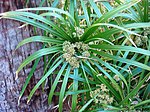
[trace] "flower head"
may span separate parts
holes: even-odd
[[[67,49],[67,52],[72,55],[76,54],[75,53],[75,50],[73,45],[71,46]]]
[[[70,47],[71,43],[69,41],[65,41],[63,44],[63,46],[69,45]]]
[[[104,84],[101,84],[100,86],[99,84],[100,88],[98,88],[95,90],[90,92],[90,96],[93,98],[94,98],[95,103],[105,104],[109,104],[113,103],[113,97],[111,97],[110,98],[109,91]]]
[[[135,39],[135,41],[134,41],[137,46],[139,46],[143,45],[142,41],[140,37],[136,36]]]
[[[83,52],[84,51],[88,51],[89,47],[88,44],[84,44],[83,42],[82,47]]]
[[[102,91],[108,91],[108,90],[104,84],[101,84],[100,87]]]
[[[66,40],[63,44],[63,51],[66,52],[67,52],[67,51],[71,45],[71,43],[67,41]]]
[[[65,57],[66,61],[69,61],[72,55],[71,55],[68,53],[64,53],[63,56],[64,59]]]
[[[115,75],[113,78],[117,81],[121,80],[120,79],[118,75]]]
[[[69,62],[70,65],[74,68],[78,68],[79,67],[79,63],[76,57],[71,57],[68,62]]]
[[[84,29],[82,29],[79,27],[75,27],[76,33],[77,31],[77,36],[79,36],[79,37],[83,35],[84,31]]]
[[[81,48],[82,44],[82,42],[77,42],[76,41],[75,46],[78,50]]]
[[[114,99],[113,97],[112,97],[108,99],[108,102],[112,103]]]
[[[73,37],[77,37],[77,36],[76,32],[73,32]]]
[[[77,56],[77,55],[82,53],[82,56],[87,57],[91,56],[90,55],[90,53],[88,51],[89,46],[88,45],[83,43],[83,42],[70,43],[69,41],[65,41],[63,44],[63,50],[64,54],[63,55],[63,59],[64,57],[66,61],[74,68],[78,68],[79,66],[79,61],[76,56]],[[84,60],[85,59],[81,60],[84,61]]]
[[[84,51],[82,54],[83,57],[89,57],[90,55],[91,54],[87,51]]]

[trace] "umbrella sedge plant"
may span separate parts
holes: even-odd
[[[68,0],[64,1],[64,5],[59,6],[59,1],[55,0],[52,5],[52,7],[43,7],[19,9],[19,10],[2,13],[0,14],[1,18],[17,20],[26,24],[27,25],[31,25],[44,31],[44,35],[36,35],[25,39],[18,44],[17,49],[23,45],[33,42],[40,42],[44,44],[43,48],[37,51],[25,59],[21,64],[16,72],[16,78],[17,80],[20,71],[28,64],[35,60],[33,67],[27,78],[20,95],[19,100],[22,96],[41,58],[46,56],[48,60],[45,59],[46,66],[44,66],[44,73],[31,91],[28,97],[28,102],[30,101],[35,92],[40,86],[45,84],[45,82],[50,76],[55,75],[55,80],[54,78],[48,96],[48,103],[51,104],[53,96],[57,94],[59,97],[58,107],[60,112],[63,112],[63,103],[67,97],[71,96],[71,111],[98,111],[109,110],[116,111],[147,110],[149,106],[150,101],[148,98],[148,80],[150,68],[149,58],[150,54],[149,48],[144,47],[140,48],[137,43],[132,37],[134,36],[145,39],[145,45],[149,46],[150,40],[148,39],[148,35],[144,35],[140,31],[141,29],[150,27],[150,23],[148,21],[147,12],[147,4],[142,2],[139,0],[127,0],[123,2],[120,0],[115,0],[113,4],[106,1],[95,2],[92,0],[85,1],[81,0]],[[142,15],[143,13],[136,7],[141,7],[140,4],[144,5],[144,16],[140,16],[143,21],[140,21],[138,17],[133,15],[138,11]],[[60,80],[62,80],[60,92],[58,93],[54,93]],[[138,100],[141,98],[135,96],[140,94],[144,90],[144,96],[143,100]],[[32,13],[37,10],[40,13]]]

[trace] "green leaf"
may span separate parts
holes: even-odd
[[[86,31],[81,38],[81,40],[85,40],[93,33],[94,33],[96,29],[100,26],[108,26],[113,27],[119,29],[119,31],[124,31],[130,34],[135,34],[133,35],[142,36],[138,34],[133,31],[131,31],[123,27],[118,26],[113,24],[105,23],[98,23],[96,24],[95,24],[88,28],[87,29]],[[113,31],[113,33],[114,33],[114,32]]]
[[[95,4],[93,0],[89,0],[89,1],[91,5],[98,17],[101,17],[102,15],[99,9],[96,4]]]
[[[47,78],[48,76],[52,74],[55,69],[60,66],[60,65],[63,61],[64,60],[60,60],[57,64],[56,62],[56,65],[55,65],[50,69],[48,71],[40,80],[39,82],[38,80],[38,82],[31,91],[28,97],[28,99],[27,103],[29,103],[30,100],[35,92],[39,87]]]
[[[70,4],[69,11],[72,17],[74,17],[74,0],[70,0]]]
[[[91,51],[104,57],[107,57],[113,60],[119,61],[123,63],[127,63],[127,64],[136,66],[146,70],[150,71],[150,67],[146,65],[139,62],[138,62],[131,60],[123,58],[116,56],[111,55],[106,53],[102,51],[100,51],[100,52],[95,50],[91,50]]]
[[[59,112],[62,112],[63,104],[63,100],[67,86],[68,80],[70,74],[71,66],[69,65],[66,71],[63,81],[60,92],[59,101]]]
[[[141,22],[139,23],[133,23],[124,25],[124,27],[128,29],[132,29],[143,28],[150,27],[150,22]]]
[[[96,21],[95,20],[95,24],[101,23],[106,21],[111,18],[115,15],[117,15],[117,13],[118,13],[128,8],[129,8],[139,2],[141,1],[139,0],[132,0],[132,1],[119,6],[116,8],[115,8],[112,10],[106,13],[102,16]],[[89,31],[85,31],[87,32],[81,37],[81,40],[86,40],[84,39],[89,37],[88,36],[92,34],[98,27],[98,26],[93,27],[95,28],[91,28],[93,25],[86,30],[90,30]]]
[[[100,77],[98,78],[102,78],[100,79],[109,89],[116,97],[116,98],[121,99],[119,97],[120,95],[123,100],[123,97],[120,86],[119,86],[113,78],[114,77],[110,77],[112,76],[106,72],[99,64],[95,63],[95,64],[102,73],[103,73],[109,78],[113,85],[115,85],[117,91],[118,89],[119,93],[118,95],[117,92],[111,87],[110,86],[110,85],[105,83],[108,81],[104,80],[105,79]],[[100,61],[99,59],[98,61]]]
[[[60,14],[57,14],[58,13],[46,12],[46,13],[43,13],[39,15],[48,17],[49,15],[50,17],[52,16],[59,19],[60,21],[63,21],[61,23],[66,26],[68,31],[69,31],[70,34],[70,36],[72,35],[71,30],[70,30],[70,25],[74,27],[74,24],[73,24],[74,23],[74,20],[70,19],[71,21],[68,20],[63,18],[65,18],[60,15]],[[73,21],[71,22],[71,21]],[[73,23],[72,23],[73,22]],[[69,24],[70,23],[70,24]],[[61,26],[62,26],[62,25]]]
[[[150,56],[150,51],[148,50],[146,50],[139,48],[128,46],[115,45],[101,44],[99,45],[90,45],[91,48],[96,48],[97,49],[98,48],[102,50],[114,50],[127,51],[138,53]]]
[[[102,3],[104,6],[104,8],[105,6],[107,10],[110,11],[114,8],[110,5],[109,1],[102,1]]]
[[[117,107],[111,105],[107,105],[107,108],[111,110],[110,112],[117,112],[122,110],[122,111],[126,109],[127,108]],[[109,111],[108,110],[108,112],[109,112]]]
[[[89,71],[86,71],[88,74],[90,70],[94,76],[91,76],[96,80],[94,80],[97,85],[97,82],[99,84],[101,82],[106,85],[109,90],[110,90],[119,102],[121,99],[120,95],[117,90],[116,92],[116,88],[115,90],[110,83],[112,83],[106,79],[106,77],[105,79],[103,75],[99,75],[99,72],[96,72],[95,69],[96,69],[95,66],[99,69],[99,71],[103,72],[103,73],[111,79],[112,79],[110,75],[96,62],[95,61],[91,62],[94,63],[95,67],[94,65],[94,69],[89,63],[87,64],[89,68]],[[115,82],[114,86],[116,84]],[[98,78],[98,82],[97,81]],[[116,87],[118,87],[117,85]],[[90,80],[89,81],[90,83]]]
[[[52,7],[56,7],[59,3],[59,0],[54,0],[53,4],[52,2]]]
[[[91,91],[88,89],[84,90],[80,90],[76,91],[68,91],[67,90],[66,95],[75,95],[85,93]],[[77,102],[76,101],[76,103],[77,103]]]
[[[99,62],[107,68],[111,70],[114,74],[115,72],[115,75],[119,76],[120,79],[122,79],[128,89],[128,85],[126,80],[122,74],[108,63],[103,61],[99,58],[96,58]],[[111,76],[107,74],[107,76],[118,89],[121,95],[122,96],[123,96],[119,86]]]
[[[46,1],[47,0],[41,0],[40,5],[39,3],[39,7],[42,7]],[[36,14],[39,14],[39,11],[36,11]]]
[[[88,43],[96,41],[103,41],[111,45],[114,45],[112,42],[106,39],[104,38],[106,37],[102,37],[98,35],[94,35],[96,36],[91,37],[84,42],[87,43]]]
[[[83,112],[93,101],[95,99],[90,99],[79,111],[79,112]]]
[[[17,70],[16,73],[16,79],[17,77],[17,76],[21,69],[34,60],[42,56],[49,54],[55,53],[60,51],[62,49],[59,47],[54,46],[49,48],[44,48],[34,53],[30,56],[25,59],[21,64]]]
[[[143,21],[144,23],[144,17],[143,10],[141,10],[140,5],[141,4],[136,4],[135,7],[140,18],[139,22]],[[136,12],[136,11],[135,10],[135,12]]]
[[[34,8],[27,8],[16,10],[17,11],[30,11],[28,10],[33,11],[44,11],[48,10],[46,11],[56,12],[61,14],[65,14],[67,16],[75,22],[74,18],[71,16],[71,14],[66,11],[64,11],[64,10],[52,7],[38,7]]]
[[[147,96],[150,96],[150,84],[148,84],[144,92],[143,99],[143,100],[149,97]]]
[[[20,104],[20,100],[26,89],[27,85],[28,85],[30,80],[33,75],[34,71],[35,71],[38,64],[40,60],[40,58],[36,59],[36,60],[27,78],[24,84],[19,97],[18,102],[18,106]]]
[[[81,81],[79,82],[85,83],[86,81],[86,79],[85,78],[81,78],[80,76],[69,75],[71,76],[68,77],[74,80]],[[89,80],[89,83],[92,84],[96,84],[96,82],[94,81]]]
[[[54,94],[54,92],[58,83],[61,76],[65,69],[67,65],[67,63],[64,63],[56,77],[54,81],[52,86],[51,87],[50,94],[49,92],[48,99],[48,104],[51,104],[52,98]]]
[[[136,95],[140,88],[146,80],[150,75],[150,73],[149,73],[142,79],[144,80],[141,80],[135,88],[120,102],[120,106],[121,104],[125,104],[123,103],[127,101],[128,99],[129,101],[129,98]]]
[[[61,37],[63,36],[57,32],[56,31],[51,29],[51,27],[47,26],[49,25],[43,24],[40,22],[30,19],[26,17],[20,16],[19,15],[17,16],[12,14],[10,15],[6,15],[2,17],[5,18],[6,18],[15,20],[26,23],[41,29],[45,31],[49,32],[58,37],[60,37],[64,38],[65,37]]]
[[[137,3],[141,1],[142,0],[132,0],[132,1],[119,6],[116,8],[115,8],[112,10],[106,13],[98,19],[95,23],[97,23],[104,22],[118,13],[128,8],[129,8]]]
[[[148,13],[149,9],[149,0],[143,0],[145,1],[141,1],[143,2],[144,10],[144,21],[148,22],[148,18],[149,12]]]
[[[14,10],[13,12],[9,12],[5,14],[8,15],[13,15],[14,17],[19,16],[28,17],[32,18],[36,20],[38,20],[43,23],[47,25],[53,26],[52,27],[56,30],[53,30],[50,26],[49,28],[56,32],[60,33],[62,36],[60,37],[65,36],[66,38],[70,38],[64,30],[59,27],[57,26],[59,25],[57,25],[53,22],[47,19],[42,16],[32,13],[28,12],[21,12],[17,11],[15,12]]]
[[[34,36],[26,39],[25,39],[18,44],[16,48],[17,49],[21,46],[28,43],[33,42],[43,42],[55,44],[61,44],[65,41],[54,38],[43,36]]]
[[[139,103],[133,106],[133,108],[140,107],[138,106],[143,106],[149,103],[150,103],[150,99],[148,100],[146,100]]]
[[[89,16],[87,10],[87,9],[83,1],[84,0],[79,0],[81,1],[81,5],[83,9],[84,14],[86,22],[87,22],[87,26],[91,26],[90,19],[89,21]]]
[[[72,111],[75,111],[76,110],[77,100],[77,94],[74,94],[72,97]],[[74,79],[73,82],[73,92],[77,91],[78,89],[78,80]],[[78,69],[76,69],[78,68],[74,69],[74,76],[76,76],[77,78],[78,74]]]
[[[147,100],[143,101],[133,106],[133,108],[140,107],[138,106],[143,106],[149,103],[150,103],[150,100]]]
[[[139,21],[136,17],[131,14],[125,13],[120,13],[116,15],[115,14],[114,18],[119,17],[126,18],[124,19],[129,19],[133,20],[137,22]]]
[[[56,13],[51,12],[48,12],[40,14],[42,16],[50,17],[48,16],[52,17],[50,16],[57,18],[61,21],[62,21],[62,23],[66,25],[68,28],[69,26],[68,22],[70,22],[70,21],[66,19],[61,15]],[[71,21],[75,21],[73,20],[71,19]],[[70,23],[70,24],[74,25],[71,23]]]
[[[84,76],[86,80],[86,82],[90,91],[91,91],[91,89],[88,78],[87,77],[84,67],[82,62],[81,61],[81,66],[83,73]]]

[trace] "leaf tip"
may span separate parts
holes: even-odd
[[[18,78],[18,71],[16,71],[16,75],[15,80],[19,79]]]
[[[20,105],[20,101],[21,97],[20,95],[18,101],[18,107]]]
[[[27,100],[27,104],[29,104],[30,100]]]
[[[15,52],[18,48],[18,45],[14,50]]]
[[[26,24],[24,24],[18,27],[19,29],[24,27],[28,25]]]
[[[2,16],[6,14],[4,13],[0,13],[0,16]],[[2,18],[3,17],[1,17],[1,18]]]

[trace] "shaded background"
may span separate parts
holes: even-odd
[[[21,100],[20,106],[17,105],[20,92],[27,76],[33,64],[33,62],[29,65],[19,73],[19,77],[15,82],[15,73],[20,64],[26,57],[30,55],[35,51],[41,48],[41,44],[28,44],[20,48],[15,52],[14,51],[14,50],[19,42],[24,39],[31,36],[33,31],[32,28],[28,27],[18,28],[18,27],[23,24],[12,20],[1,19],[0,22],[0,112],[34,112],[38,111],[39,112],[50,111],[51,107],[47,105],[47,98],[46,91],[44,94],[39,88],[36,92],[31,101],[28,105],[26,103],[29,93],[42,74],[42,61],[41,61],[28,86],[22,99]],[[28,6],[27,6],[25,2],[27,0],[0,0],[0,13],[8,11],[13,10],[19,9],[24,7],[35,7],[39,5],[40,1],[41,0],[29,0],[29,2]]]

